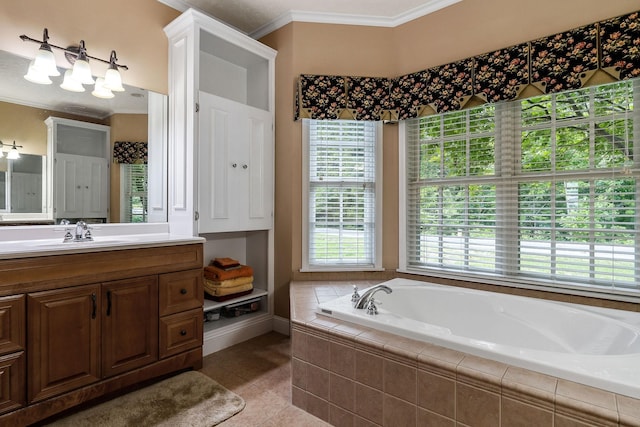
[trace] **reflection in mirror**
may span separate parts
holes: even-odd
[[[110,126],[109,178],[105,184],[108,194],[108,215],[102,222],[166,222],[166,183],[166,96],[125,85],[126,91],[117,93],[110,99],[101,99],[91,95],[92,87],[87,86],[84,93],[69,92],[60,88],[62,77],[50,79],[54,82],[49,85],[34,84],[24,79],[30,60],[0,50],[0,136],[5,154],[15,140],[20,149],[20,159],[8,160],[5,155],[0,158],[0,224],[42,224],[59,222],[56,203],[53,193],[62,186],[54,181],[56,162],[50,162],[47,168],[48,136],[45,120],[54,117]],[[141,156],[131,161],[114,158],[113,151],[115,141],[143,144],[148,152],[148,165]]]

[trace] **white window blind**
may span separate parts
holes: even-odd
[[[338,267],[379,268],[379,229],[380,213],[378,207],[380,190],[377,183],[381,168],[377,165],[379,124],[374,122],[354,121],[328,121],[304,120],[306,168],[306,242],[306,268]]]
[[[628,81],[506,103],[488,104],[468,110],[410,120],[406,125],[406,269],[417,271],[456,272],[494,279],[568,287],[588,288],[606,292],[623,293],[639,291],[640,262],[636,260],[640,241],[637,232],[640,216],[636,201],[639,178],[638,160],[633,155],[638,146],[640,120],[632,105],[640,99],[639,84]]]
[[[132,222],[147,222],[147,202],[148,198],[147,191],[147,164],[120,164],[121,200],[121,222],[131,223]]]

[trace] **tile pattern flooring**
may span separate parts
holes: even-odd
[[[273,332],[266,334],[204,357],[202,372],[214,379],[219,383],[242,397],[246,403],[245,409],[235,416],[218,425],[222,427],[251,427],[255,426],[268,427],[320,427],[330,425],[291,404],[291,362],[290,339],[283,335]]]

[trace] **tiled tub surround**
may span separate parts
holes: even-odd
[[[336,426],[554,426],[640,426],[640,400],[471,355],[315,314],[317,304],[351,293],[353,284],[362,289],[378,282],[292,282],[290,286],[292,327],[292,400],[295,405]]]

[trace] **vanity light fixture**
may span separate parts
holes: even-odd
[[[13,141],[13,145],[12,147],[7,154],[7,159],[12,160],[19,159],[20,157],[20,155],[17,149],[18,148],[23,148],[23,146],[17,146],[15,141]]]
[[[88,55],[84,40],[81,40],[78,46],[72,46],[65,48],[49,43],[48,29],[46,27],[43,32],[43,39],[39,40],[23,35],[19,36],[22,40],[41,44],[36,58],[30,63],[28,71],[24,78],[29,81],[40,84],[52,84],[50,77],[60,75],[56,63],[52,48],[62,50],[68,62],[73,65],[72,69],[65,72],[63,81],[60,87],[66,90],[77,92],[85,92],[83,85],[96,84],[92,94],[97,97],[104,98],[110,98],[114,96],[112,91],[124,92],[124,89],[119,69],[128,70],[128,66],[117,63],[116,51],[111,51],[110,59],[106,60]],[[89,58],[109,65],[104,77],[94,80],[89,63]]]

